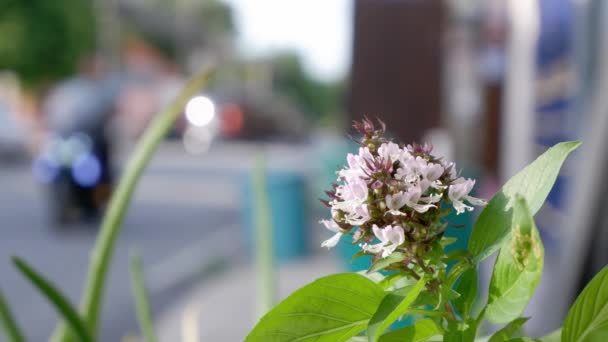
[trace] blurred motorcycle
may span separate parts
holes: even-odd
[[[112,184],[112,174],[109,159],[109,145],[105,138],[97,136],[91,136],[82,132],[75,132],[68,135],[57,135],[49,139],[48,143],[44,147],[42,153],[35,158],[33,164],[33,173],[39,181],[47,186],[49,198],[49,209],[52,221],[58,224],[64,224],[74,222],[95,220],[106,203],[111,192]]]
[[[110,119],[115,110],[117,94],[119,93],[119,80],[99,76],[93,63],[88,63],[80,74],[56,85],[46,98],[43,109],[47,118],[50,134],[40,153],[34,160],[32,170],[36,178],[47,187],[51,218],[55,223],[62,224],[96,219],[107,202],[112,189],[111,138],[108,130]]]

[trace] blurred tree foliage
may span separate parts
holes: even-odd
[[[144,20],[132,20],[138,18],[122,18],[122,26],[151,44],[169,58],[177,62],[179,48],[195,47],[201,44],[213,48],[213,44],[224,41],[232,41],[236,30],[231,7],[222,1],[218,0],[191,1],[187,2],[176,0],[148,0],[138,5],[130,5],[137,11],[143,9],[154,12],[161,15],[179,21],[181,27],[176,31],[177,25],[158,26],[158,22],[150,24]],[[181,39],[185,41],[181,47],[176,42]]]
[[[231,7],[223,2],[216,0],[207,0],[200,3],[200,5],[197,11],[200,21],[206,32],[206,36],[220,36],[230,38],[234,36],[235,28]]]
[[[281,53],[273,57],[271,61],[273,72],[273,90],[277,93],[287,98],[298,108],[307,114],[314,120],[325,120],[327,116],[334,117],[343,110],[343,94],[344,90],[343,83],[338,81],[320,81],[312,78],[303,68],[299,57],[293,53]]]
[[[0,5],[0,70],[7,69],[15,71],[25,87],[35,90],[39,89],[51,81],[67,76],[74,72],[81,57],[92,50],[95,44],[95,20],[93,10],[93,4],[91,0],[1,0]]]

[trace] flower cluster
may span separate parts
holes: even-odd
[[[447,226],[441,219],[454,210],[459,214],[473,209],[472,205],[485,205],[483,200],[469,196],[476,181],[458,176],[454,162],[445,161],[430,154],[433,147],[427,144],[398,145],[384,137],[385,126],[381,123],[381,127],[377,130],[371,121],[367,119],[353,125],[363,137],[357,154],[347,154],[347,166],[338,172],[338,184],[333,184],[333,190],[326,192],[330,200],[322,200],[331,210],[332,219],[320,221],[324,226],[335,233],[331,238],[323,242],[322,246],[330,248],[336,245],[343,235],[352,233],[355,243],[359,243],[364,253],[373,255],[377,258],[384,258],[396,251],[401,252],[413,259],[430,249],[433,243],[440,240]]]

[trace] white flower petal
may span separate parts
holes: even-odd
[[[323,224],[327,229],[333,232],[342,232],[342,228],[333,220],[320,220],[319,223]]]
[[[385,202],[387,206],[390,210],[397,211],[407,204],[407,197],[404,192],[400,192],[390,196],[390,194],[385,197]]]
[[[362,250],[366,252],[376,254],[383,250],[383,244],[381,243],[372,245],[370,244],[365,243],[361,245]]]
[[[386,243],[387,241],[384,230],[380,228],[376,225],[375,224],[372,226],[372,230],[374,234],[382,243]]]
[[[417,204],[412,207],[415,211],[416,211],[420,213],[424,213],[428,211],[429,209],[437,207],[436,206],[432,204],[428,204],[420,205],[422,204]]]
[[[388,226],[385,228],[386,234],[387,239],[394,245],[397,246],[401,245],[404,241],[405,239],[405,235],[402,227],[400,226],[394,225],[396,226]]]
[[[462,201],[457,200],[452,202],[454,208],[457,212],[457,215],[464,213],[465,211],[469,211],[473,210],[473,207],[468,206],[463,203]]]
[[[344,233],[338,232],[330,238],[322,242],[321,247],[326,247],[329,249],[336,246],[343,234]]]
[[[468,202],[472,204],[472,205],[483,206],[487,205],[487,203],[485,200],[478,198],[470,196],[466,196],[465,198]]]

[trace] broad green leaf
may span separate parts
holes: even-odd
[[[294,292],[263,317],[246,338],[246,342],[272,342],[295,341],[336,342],[345,341],[365,329],[369,321],[385,296],[383,289],[372,281],[361,275],[352,273],[342,273],[321,278],[305,286]]]
[[[21,342],[25,341],[22,333],[18,326],[10,309],[7,302],[0,291],[0,326],[0,330],[4,330],[8,342]]]
[[[401,342],[405,341],[412,342],[421,342],[428,341],[432,338],[441,335],[441,333],[434,321],[430,319],[417,320],[412,326],[405,327],[394,331],[392,331],[380,336],[379,342]]]
[[[604,267],[591,281],[580,294],[571,308],[564,322],[562,333],[562,342],[603,342],[608,341],[608,267]]]
[[[503,324],[513,320],[521,315],[540,280],[543,267],[544,251],[537,229],[523,197],[517,196],[513,209],[513,219],[514,227],[511,235],[502,248],[497,258],[491,278],[487,308],[485,314],[485,318],[494,323]]]
[[[63,317],[76,336],[78,337],[81,342],[92,342],[93,340],[86,326],[76,310],[62,294],[52,285],[40,275],[35,270],[22,260],[18,258],[13,258],[13,262],[18,269],[39,291],[43,295],[44,295],[55,308]]]
[[[146,342],[153,342],[157,341],[156,335],[154,329],[152,315],[149,302],[147,290],[144,282],[143,269],[141,257],[138,253],[132,251],[131,258],[131,265],[130,269],[131,273],[132,291],[136,306],[136,311],[139,324]]]
[[[508,341],[512,338],[513,334],[517,333],[521,328],[529,319],[529,317],[521,317],[514,320],[509,323],[504,327],[491,336],[488,342],[501,342]]]
[[[411,305],[415,301],[426,285],[426,279],[422,278],[413,286],[405,296],[395,293],[390,293],[383,299],[374,315],[369,322],[369,325],[367,329],[367,335],[370,342],[378,341],[381,334],[393,323],[402,316],[406,314]]]
[[[401,262],[407,258],[406,254],[399,252],[394,252],[385,258],[381,258],[374,262],[369,270],[369,272],[374,272],[379,271],[397,262]]]
[[[515,194],[521,194],[528,203],[530,212],[533,216],[541,207],[549,193],[558,175],[560,169],[567,156],[581,144],[577,141],[559,143],[550,148],[533,162],[511,178],[491,200],[481,213],[473,228],[469,242],[468,249],[478,262],[485,259],[499,249],[503,241],[509,234],[510,230],[513,226],[512,207]]]
[[[477,296],[478,284],[478,276],[476,268],[470,268],[461,276],[460,281],[456,287],[456,292],[460,294],[460,297],[454,299],[452,303],[460,315],[464,318],[469,318],[472,306]]]

